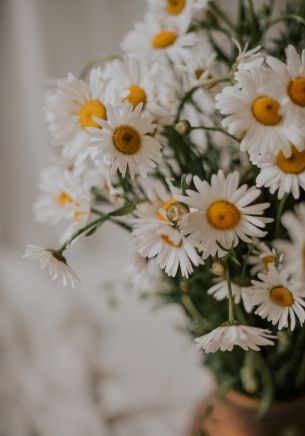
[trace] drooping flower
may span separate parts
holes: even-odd
[[[264,61],[264,56],[261,50],[260,44],[252,49],[248,50],[249,44],[247,41],[243,48],[242,48],[239,42],[234,38],[232,38],[234,43],[238,50],[238,55],[236,59],[236,65],[238,70],[246,70],[250,71],[254,68],[258,67],[262,65]]]
[[[272,219],[261,217],[264,210],[270,205],[266,203],[252,204],[255,199],[260,195],[260,191],[253,187],[249,189],[246,184],[238,187],[239,181],[239,176],[237,172],[231,173],[226,177],[220,169],[217,175],[213,174],[210,185],[207,181],[201,181],[196,175],[193,180],[197,191],[191,190],[186,191],[189,196],[178,196],[177,198],[195,209],[185,216],[181,226],[185,234],[189,235],[190,240],[202,250],[202,255],[205,260],[209,255],[223,257],[227,252],[221,248],[228,249],[237,246],[240,239],[247,243],[251,243],[253,237],[264,237],[267,233],[262,230],[267,222],[273,221]]]
[[[26,251],[23,257],[32,260],[38,260],[40,264],[41,270],[46,270],[53,280],[55,280],[65,287],[68,284],[74,287],[79,284],[79,280],[75,272],[71,269],[67,263],[65,258],[61,255],[59,255],[56,251],[49,249],[45,249],[39,246],[33,245],[29,245],[26,247]]]
[[[253,306],[250,300],[248,293],[249,288],[251,283],[247,284],[238,283],[232,279],[231,287],[234,300],[235,304],[240,304],[241,300],[246,311],[246,312],[251,313]],[[208,295],[212,295],[216,300],[221,301],[228,298],[228,285],[227,281],[222,278],[219,281],[207,290]]]
[[[194,340],[198,343],[198,348],[203,350],[207,353],[213,353],[219,350],[222,351],[232,351],[235,345],[242,348],[242,349],[247,350],[251,349],[259,352],[261,346],[274,345],[275,335],[274,337],[269,330],[237,324],[229,324],[217,328],[206,334]]]

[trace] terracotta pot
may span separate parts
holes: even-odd
[[[195,417],[194,425],[189,436],[291,436],[301,436],[305,435],[305,395],[289,401],[275,402],[272,406],[266,417],[260,421],[257,418],[257,413],[260,403],[258,399],[254,399],[238,393],[234,391],[229,391],[223,399],[217,402],[211,412],[204,415],[209,405],[209,401],[205,401],[200,407]]]

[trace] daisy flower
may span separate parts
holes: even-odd
[[[170,60],[175,64],[183,63],[192,57],[189,48],[197,42],[197,37],[193,32],[187,33],[190,26],[190,17],[184,16],[182,20],[177,21],[159,20],[151,14],[147,14],[144,21],[136,24],[133,30],[126,35],[121,45],[122,49],[131,56],[136,57],[148,57],[154,61]]]
[[[235,304],[240,304],[241,300],[243,303],[243,305],[246,311],[249,313],[252,311],[253,306],[249,298],[248,292],[250,285],[243,285],[239,284],[232,279],[231,286]],[[228,298],[228,284],[226,280],[221,279],[217,283],[208,289],[207,293],[215,298],[216,300],[221,301]]]
[[[207,7],[209,0],[148,0],[148,5],[150,10],[154,13],[164,17],[172,18],[173,20],[177,20],[186,15],[196,18],[197,15]]]
[[[193,269],[193,265],[196,266],[203,263],[196,250],[193,246],[181,232],[178,227],[181,216],[188,212],[187,206],[178,202],[170,195],[160,183],[156,183],[154,189],[148,192],[148,196],[149,202],[138,205],[135,213],[137,217],[134,221],[134,229],[133,233],[137,250],[141,256],[151,258],[156,256],[156,261],[165,272],[171,276],[176,276],[179,267],[183,276],[188,278]]]
[[[251,204],[260,195],[260,191],[254,187],[248,188],[246,184],[238,188],[239,180],[239,176],[237,172],[231,173],[226,177],[220,169],[217,175],[213,174],[210,185],[207,181],[202,181],[196,176],[192,179],[197,190],[186,190],[188,196],[178,196],[177,198],[195,210],[186,215],[182,221],[181,226],[185,234],[189,234],[190,239],[200,248],[204,259],[211,255],[214,256],[222,257],[227,253],[217,243],[226,249],[237,246],[240,239],[247,243],[251,243],[253,237],[264,237],[267,233],[262,230],[267,222],[271,222],[272,219],[260,217],[270,203]]]
[[[274,248],[270,248],[263,242],[259,242],[258,240],[254,242],[254,247],[251,255],[247,258],[247,262],[251,267],[250,272],[251,276],[255,276],[259,273],[269,271],[270,265],[274,265],[278,256],[276,251]],[[279,257],[279,263],[282,259],[282,256]]]
[[[274,91],[279,97],[281,99],[288,117],[292,123],[298,123],[302,127],[304,126],[305,114],[305,48],[302,52],[301,58],[293,45],[289,45],[286,49],[286,53],[287,63],[285,64],[273,57],[267,57],[266,61],[272,70],[272,81],[270,84]]]
[[[291,152],[291,144],[294,144],[297,149],[301,151],[304,147],[304,134],[295,124],[288,121],[286,114],[280,100],[279,96],[272,92],[268,84],[273,80],[264,68],[255,68],[251,72],[242,70],[236,73],[237,86],[225,87],[221,93],[216,96],[216,106],[223,115],[227,115],[222,122],[223,126],[232,134],[242,138],[240,145],[241,151],[247,151],[253,155],[272,153],[277,153],[282,150],[287,158]]]
[[[290,327],[291,330],[294,330],[296,323],[296,317],[302,326],[305,319],[305,301],[301,296],[304,292],[303,283],[291,283],[288,279],[288,273],[284,270],[278,271],[274,265],[270,265],[269,270],[267,274],[258,274],[260,281],[254,280],[252,282],[253,286],[250,291],[253,304],[258,306],[255,313],[271,322],[274,325],[278,324],[279,330]]]
[[[157,85],[158,81],[157,76],[159,73],[159,67],[156,63],[151,65],[146,60],[127,57],[123,60],[116,60],[107,64],[105,68],[105,75],[109,80],[109,90],[118,95],[117,98],[118,102],[130,101],[134,109],[141,102],[143,106],[142,109],[143,113],[151,116],[154,121],[168,120],[168,112],[160,103],[158,99],[158,92]]]
[[[49,249],[45,249],[39,246],[33,245],[29,245],[26,247],[26,251],[23,257],[28,258],[32,260],[37,260],[40,262],[40,266],[42,270],[46,270],[53,280],[57,280],[61,285],[65,286],[68,284],[74,288],[74,287],[80,283],[78,278],[74,271],[68,265],[65,258],[61,255],[59,255],[56,251]]]
[[[48,124],[49,130],[53,138],[55,145],[64,145],[64,156],[75,159],[84,153],[83,159],[88,149],[90,138],[86,128],[90,126],[99,127],[92,117],[97,117],[107,119],[106,104],[110,102],[107,96],[107,85],[103,78],[103,74],[101,69],[93,69],[90,74],[89,83],[76,79],[71,73],[64,79],[58,81],[57,88],[47,96],[46,107],[46,117]]]
[[[251,349],[259,352],[261,346],[274,345],[272,339],[276,339],[269,330],[265,329],[236,324],[229,325],[224,325],[213,330],[209,333],[195,339],[198,344],[198,348],[203,350],[207,353],[213,353],[219,350],[222,351],[232,351],[234,346],[238,346],[245,350]]]
[[[61,167],[51,166],[42,172],[39,187],[40,191],[38,199],[34,205],[34,212],[36,221],[41,222],[48,222],[53,225],[63,220],[70,221],[73,223],[68,233],[73,233],[74,230],[86,224],[89,219],[92,199],[90,189],[83,179],[72,172]]]
[[[161,148],[160,144],[151,134],[154,130],[156,126],[141,115],[142,106],[141,102],[134,110],[131,103],[125,102],[126,103],[114,106],[108,105],[107,107],[108,121],[99,118],[95,118],[96,123],[103,129],[92,127],[87,129],[92,138],[95,160],[100,154],[107,165],[111,166],[111,174],[114,174],[118,169],[124,177],[128,169],[132,179],[138,174],[145,177],[149,168],[155,168],[157,163],[161,162]]]
[[[291,240],[292,241],[284,240],[276,240],[274,243],[275,247],[283,254],[283,263],[287,271],[296,279],[300,279],[305,281],[305,229],[304,225],[305,221],[305,203],[303,202],[296,205],[294,212],[290,211],[285,212],[282,217],[282,224],[286,229]]]
[[[270,189],[271,195],[278,191],[277,195],[279,199],[283,198],[284,194],[292,193],[293,197],[297,200],[300,196],[300,188],[305,189],[305,150],[300,151],[293,145],[291,145],[291,152],[289,157],[286,157],[282,150],[275,154],[262,155],[257,158],[256,165],[260,168],[260,172],[256,180],[256,184],[259,188],[263,186]]]
[[[258,67],[262,65],[264,61],[264,56],[261,51],[261,46],[259,45],[252,49],[248,50],[249,44],[250,43],[246,42],[243,49],[239,43],[234,37],[232,39],[238,50],[238,55],[236,59],[236,65],[238,70],[246,70],[250,71],[254,68]]]

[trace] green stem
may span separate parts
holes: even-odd
[[[210,2],[209,5],[214,12],[221,18],[223,22],[227,24],[228,27],[236,33],[236,31],[235,27],[233,23],[230,19],[216,3],[212,2]]]
[[[104,56],[98,57],[87,63],[81,70],[78,76],[78,77],[80,80],[84,80],[91,69],[96,65],[103,62],[110,60],[118,59],[120,57],[117,55],[106,55]]]
[[[254,46],[257,40],[257,22],[255,14],[253,2],[252,0],[248,0],[250,16],[251,20],[251,35],[252,43]]]
[[[178,108],[176,121],[178,121],[180,117],[180,114],[183,108],[185,103],[191,98],[194,93],[194,92],[203,87],[211,86],[212,85],[223,82],[231,81],[232,79],[232,73],[229,74],[205,80],[200,83],[192,88],[186,93],[182,99]]]
[[[274,237],[276,238],[278,236],[280,228],[281,220],[282,215],[285,204],[289,194],[285,194],[283,198],[280,201],[278,208],[277,207],[275,226],[275,230]]]
[[[266,24],[262,30],[262,35],[264,35],[272,26],[277,24],[283,21],[292,20],[293,20],[305,26],[305,19],[302,17],[298,15],[294,14],[288,14],[274,19],[270,21]]]
[[[109,217],[108,216],[108,220],[113,223],[117,225],[127,231],[130,232],[132,231],[132,227],[125,223],[121,221],[119,221],[113,218]],[[106,216],[108,215],[94,208],[91,209],[92,213],[96,214],[102,217],[102,216]]]
[[[195,127],[191,127],[191,131],[194,130],[201,129],[209,131],[213,131],[220,132],[226,135],[237,142],[240,143],[240,140],[236,137],[233,135],[232,135],[225,130],[221,128],[217,127],[211,127],[201,126],[197,126]]]
[[[184,294],[183,294],[181,298],[181,301],[183,305],[191,317],[192,319],[197,321],[201,324],[206,324],[207,322],[206,320],[201,314],[198,310],[189,296],[190,295]]]
[[[231,277],[229,269],[228,263],[226,260],[226,277],[228,288],[228,314],[229,322],[231,323],[235,322],[234,311],[234,300],[233,296],[232,287]]]

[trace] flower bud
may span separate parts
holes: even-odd
[[[185,136],[189,134],[191,129],[191,126],[189,121],[187,120],[180,120],[175,126],[175,128],[176,132],[183,136]]]
[[[182,217],[188,213],[189,213],[189,209],[188,205],[182,202],[178,201],[176,201],[176,202],[172,204],[167,208],[166,213],[168,220],[174,224],[178,224]]]
[[[213,261],[211,268],[211,273],[217,276],[223,276],[225,273],[225,267],[222,261],[218,260],[217,261]]]

